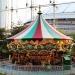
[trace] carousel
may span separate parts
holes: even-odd
[[[8,38],[8,39],[12,41],[8,44],[7,45],[8,48],[10,52],[11,57],[10,58],[12,61],[12,63],[20,64],[25,65],[41,65],[52,64],[50,65],[62,64],[63,60],[62,62],[62,58],[64,54],[68,54],[70,51],[71,50],[72,38],[69,37],[61,33],[57,30],[53,26],[48,24],[47,22],[42,16],[41,12],[39,11],[38,15],[35,20],[36,21],[34,21],[25,29],[19,33],[13,36]]]

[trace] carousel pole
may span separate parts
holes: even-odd
[[[55,0],[53,0],[53,23],[55,26],[55,6],[56,8]]]
[[[32,20],[32,0],[31,1],[31,22]]]
[[[39,12],[38,10],[39,20],[40,18],[41,13],[42,15],[40,4],[39,6]]]
[[[13,28],[13,24],[12,20],[13,16],[13,0],[11,0],[11,10],[10,8],[11,12],[11,30]]]
[[[11,10],[10,8],[11,14],[11,30],[13,26],[12,23],[12,19],[13,15],[12,17],[13,13],[13,0],[11,0]],[[11,61],[11,54],[9,54],[9,61]]]
[[[53,0],[53,2],[50,0],[50,3],[52,3],[53,9],[53,23],[55,26],[55,6],[56,8],[55,0]]]

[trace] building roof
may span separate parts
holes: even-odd
[[[73,19],[74,18],[75,20],[75,13],[55,13],[55,19],[65,19],[63,18],[68,19],[68,18]],[[49,14],[44,14],[44,18],[47,19],[54,19],[54,15],[53,17],[54,14],[50,13],[52,14],[47,13]]]

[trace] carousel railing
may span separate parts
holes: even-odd
[[[24,66],[17,65],[5,64],[0,64],[0,68],[11,70],[24,71],[62,71],[63,70],[63,66],[60,66],[54,65],[55,66],[51,65],[47,65],[43,66],[37,65],[39,66],[35,65],[36,66],[28,65],[22,65]]]
[[[44,66],[40,65],[42,66],[36,65],[35,66],[29,65],[23,65],[9,64],[0,64],[0,73],[2,73],[8,75],[40,75],[40,73],[43,75],[49,75],[47,74],[52,75],[67,75],[72,73],[73,72],[72,67],[72,65],[66,65],[68,66],[66,67],[71,66],[71,69],[67,70],[64,70],[64,66],[62,64],[61,66],[55,65],[46,65]],[[74,67],[74,69],[75,69],[75,68]]]
[[[44,66],[13,66],[11,67],[15,70],[28,71],[58,71],[63,70],[62,66],[51,66],[53,67],[50,66],[46,67],[48,66],[42,67]]]

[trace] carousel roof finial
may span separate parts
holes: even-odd
[[[39,4],[39,9],[38,14],[41,15],[42,14],[40,5]]]

